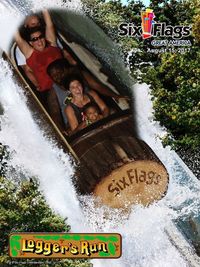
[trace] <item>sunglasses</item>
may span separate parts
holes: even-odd
[[[45,38],[44,34],[41,34],[40,36],[32,38],[30,41],[35,42],[41,39]]]

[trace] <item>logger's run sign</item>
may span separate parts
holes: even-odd
[[[15,258],[119,258],[121,255],[121,234],[80,234],[58,233],[16,233],[10,235],[9,242],[9,253],[10,257]]]

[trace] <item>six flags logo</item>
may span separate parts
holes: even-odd
[[[155,16],[152,9],[146,9],[146,11],[142,11],[141,14],[142,23],[141,26],[137,26],[132,23],[123,23],[119,25],[119,35],[122,36],[141,37],[141,35],[143,39],[145,39],[153,37],[171,37],[175,39],[180,39],[184,37],[190,36],[191,32],[191,26],[182,26],[180,25],[176,26],[166,25],[166,23],[157,23],[153,20]]]
[[[142,25],[142,33],[143,31],[142,35],[143,39],[146,39],[152,37],[152,26],[154,22],[155,24],[155,21],[153,19],[155,18],[155,14],[154,16],[153,10],[149,9],[146,9],[146,11],[142,11],[141,13]]]

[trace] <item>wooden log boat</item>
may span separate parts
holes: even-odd
[[[93,193],[100,198],[103,204],[116,208],[121,208],[135,203],[139,203],[144,205],[148,205],[154,201],[160,199],[165,193],[167,189],[168,179],[168,175],[164,166],[157,157],[150,147],[143,141],[133,136],[134,128],[133,130],[132,116],[129,109],[108,118],[103,122],[86,133],[81,136],[75,138],[69,143],[80,160],[82,172],[77,182],[78,189],[82,194]]]
[[[25,91],[28,91],[30,106],[35,110],[39,109],[46,124],[50,126],[52,133],[60,145],[70,152],[77,162],[77,172],[74,180],[78,193],[83,194],[93,194],[99,198],[100,202],[113,208],[123,208],[138,203],[142,204],[146,206],[162,198],[167,191],[169,177],[166,169],[150,147],[143,141],[139,139],[132,107],[126,101],[117,103],[111,99],[106,103],[115,110],[111,115],[89,126],[73,135],[68,138],[64,137],[37,98],[33,88],[29,84],[16,64],[14,54],[15,46],[12,47],[12,63],[15,74],[20,80]],[[106,63],[92,47],[98,47],[100,35],[103,39],[103,43],[112,44],[109,39],[92,21],[77,14],[69,13],[65,11],[53,11],[52,15],[55,24],[60,34],[61,41],[63,45],[78,61],[81,66],[97,76],[95,77],[102,81],[102,77],[109,87],[120,94],[125,94],[131,96],[127,78],[120,78],[117,71]],[[81,34],[76,29],[81,25]],[[85,36],[90,36],[89,40],[85,42]],[[95,37],[97,33],[98,39],[95,44]],[[94,38],[91,47],[90,38]],[[95,73],[96,65],[98,65],[98,69]],[[125,79],[128,83],[123,83]],[[114,48],[107,47],[109,50]]]

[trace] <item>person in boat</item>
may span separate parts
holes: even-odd
[[[84,78],[84,79],[90,88],[95,88],[95,92],[96,91],[101,94],[107,96],[112,97],[117,100],[121,98],[127,97],[123,96],[122,96],[115,93],[106,86],[96,79],[87,71],[82,69],[77,65],[71,66],[66,60],[64,64],[64,60],[60,59],[53,62],[48,66],[47,71],[48,74],[54,82],[58,85],[63,89],[64,88],[65,76],[67,76],[74,72],[80,72]]]
[[[83,110],[82,115],[82,120],[83,120],[79,125],[73,132],[74,133],[102,119],[103,117],[99,108],[96,103],[92,102],[90,102],[84,106],[82,110]]]
[[[84,127],[85,127],[93,123],[98,121],[103,118],[103,115],[102,115],[100,110],[98,106],[97,107],[96,103],[92,102],[91,104],[91,102],[87,104],[83,107],[83,113],[84,121],[83,123]]]
[[[71,67],[67,60],[64,58],[56,60],[47,66],[47,72],[48,74],[54,82],[52,87],[56,94],[59,103],[63,121],[65,126],[65,129],[67,129],[68,125],[67,116],[66,118],[65,111],[66,105],[65,101],[70,94],[70,91],[65,88],[64,84],[63,80],[64,81],[66,76],[69,75]]]
[[[89,90],[86,94],[85,90],[85,86],[81,76],[76,74],[69,76],[66,82],[66,89],[67,87],[71,94],[71,96],[67,101],[67,105],[65,109],[65,113],[68,121],[71,132],[70,134],[72,134],[83,128],[84,128],[82,123],[84,119],[83,116],[83,109],[86,104],[91,103],[95,103],[99,108],[101,112],[103,117],[105,117],[109,115],[109,109],[103,101],[97,94],[94,90]]]
[[[48,23],[49,21],[45,15],[42,17],[35,13],[33,13],[26,17],[20,32],[21,32],[21,36],[26,40],[26,34],[27,30],[32,29],[30,28],[40,27],[44,29],[45,30],[46,25],[48,28]],[[38,87],[38,83],[37,80],[34,75],[32,70],[30,68],[26,63],[26,59],[24,55],[21,51],[17,45],[15,52],[16,61],[17,65],[21,67],[26,75],[36,88]],[[61,43],[57,37],[56,41],[59,48],[60,47],[62,50],[63,55],[71,65],[76,65],[77,63],[70,53],[68,53],[66,49],[64,49]]]
[[[66,129],[68,125],[68,123],[67,118],[65,114],[65,110],[66,106],[65,99],[69,96],[70,92],[66,87],[65,83],[66,77],[76,74],[78,75],[82,75],[82,79],[84,79],[85,87],[85,92],[87,92],[90,88],[94,88],[94,90],[101,94],[103,94],[111,96],[117,98],[118,96],[109,89],[105,87],[100,83],[93,78],[87,71],[81,69],[77,66],[71,66],[65,58],[61,58],[63,59],[58,59],[48,65],[47,70],[48,75],[49,75],[54,82],[53,87],[54,90],[57,96],[61,111],[61,112]]]
[[[47,10],[43,10],[43,14],[46,24],[45,31],[44,33],[44,29],[39,27],[29,28],[28,33],[28,43],[23,39],[18,31],[15,36],[16,42],[26,59],[27,66],[32,70],[38,84],[37,89],[40,93],[41,98],[43,104],[59,128],[62,129],[62,120],[61,120],[59,104],[55,93],[52,89],[53,82],[46,72],[48,65],[55,60],[63,57],[61,49],[57,45],[56,39],[56,35],[52,21],[50,16]]]

